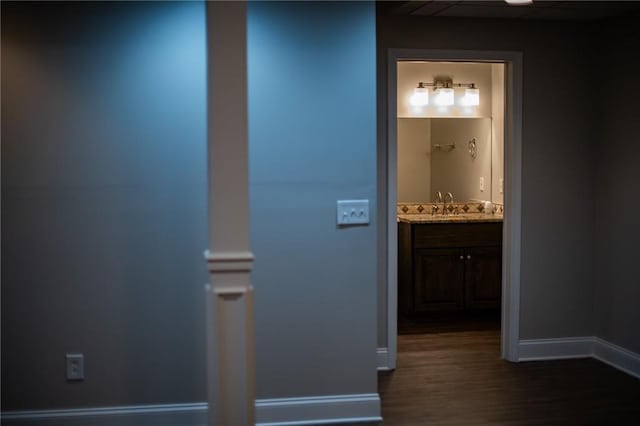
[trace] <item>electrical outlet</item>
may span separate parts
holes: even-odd
[[[479,183],[479,187],[480,191],[484,191],[485,188],[484,177],[480,177]]]
[[[80,381],[84,380],[84,355],[80,353],[67,353],[66,356],[66,374],[67,380],[76,381]]]
[[[503,194],[504,190],[504,180],[505,179],[501,178],[499,180],[499,193],[502,194]]]

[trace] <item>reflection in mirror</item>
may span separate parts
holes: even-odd
[[[450,192],[454,194],[454,201],[461,202],[484,200],[490,201],[492,197],[491,118],[398,118],[398,203],[427,203],[435,201],[435,194],[439,191],[443,193]]]

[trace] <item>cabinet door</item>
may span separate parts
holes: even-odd
[[[494,247],[481,247],[468,249],[465,251],[466,267],[465,304],[468,309],[492,309],[500,307],[501,297],[502,259],[500,246]]]
[[[419,312],[453,310],[461,310],[464,305],[464,281],[465,265],[463,251],[459,249],[420,249],[414,251],[414,287],[413,312]]]

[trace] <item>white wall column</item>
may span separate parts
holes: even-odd
[[[247,66],[246,1],[236,2],[206,2],[206,15],[208,70],[208,167],[209,189],[209,249],[205,254],[211,281],[207,287],[208,309],[208,363],[209,425],[253,425],[255,421],[254,364],[252,287],[250,281],[253,258],[249,245],[247,113]]]

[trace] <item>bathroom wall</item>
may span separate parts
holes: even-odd
[[[495,203],[504,203],[504,130],[505,116],[504,87],[505,83],[504,74],[504,64],[491,64],[492,82],[492,97],[491,108],[492,112],[491,163],[491,201]]]
[[[402,62],[397,65],[398,71],[398,202],[434,202],[436,191],[453,192],[456,200],[465,201],[472,199],[492,200],[491,148],[491,131],[480,130],[479,122],[465,122],[470,118],[485,117],[490,118],[493,112],[492,64],[412,61]],[[421,107],[411,106],[409,100],[418,81],[431,82],[437,77],[449,77],[455,82],[474,83],[480,90],[480,105],[476,107],[461,107],[458,102],[464,93],[463,89],[456,89],[456,105],[448,107],[438,107],[434,105],[434,91],[430,91],[429,105]],[[475,137],[479,142],[478,158],[469,161],[467,142]],[[428,117],[439,118],[444,117],[455,118],[449,122],[439,121],[437,127],[431,127]],[[480,192],[479,185],[480,175],[485,179],[485,190]],[[456,143],[456,150],[450,153],[444,145]],[[428,142],[443,145],[443,149],[432,149]],[[428,125],[431,134],[424,133]]]
[[[398,103],[398,117],[491,117],[491,64],[472,63],[422,62],[403,61],[397,65],[398,84],[397,89]],[[464,89],[460,88],[455,89],[455,105],[446,107],[436,106],[434,102],[434,93],[431,87],[429,95],[429,105],[422,107],[415,107],[410,105],[409,100],[419,82],[433,83],[435,77],[447,77],[453,79],[453,83],[475,83],[480,92],[480,105],[476,107],[465,107],[459,106],[459,100],[464,94]]]
[[[432,201],[431,180],[431,120],[423,118],[399,118],[398,123],[398,192],[397,198],[399,202],[427,202]]]

